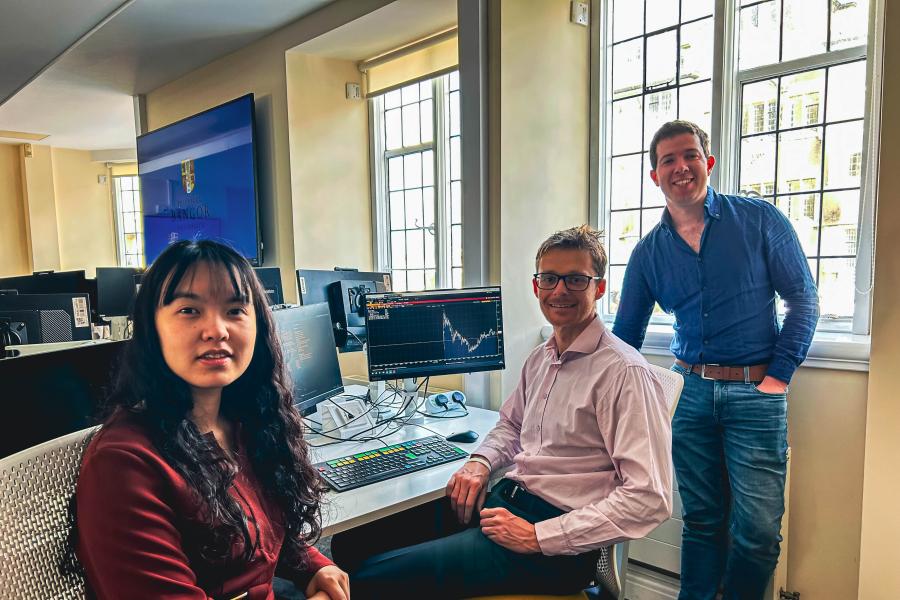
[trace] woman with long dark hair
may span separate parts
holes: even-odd
[[[311,546],[321,532],[319,504],[322,491],[319,478],[310,463],[265,294],[248,262],[229,247],[210,241],[180,242],[169,246],[147,270],[135,302],[133,339],[128,343],[111,401],[116,408],[86,450],[77,486],[77,554],[96,598],[250,599],[271,600],[273,576],[290,578],[314,600],[344,600],[349,598],[348,576]]]

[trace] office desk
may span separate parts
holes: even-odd
[[[330,492],[325,495],[322,504],[323,535],[331,535],[425,503],[443,496],[447,480],[465,463],[462,459],[341,493]],[[452,442],[469,453],[478,448],[486,433],[497,423],[499,412],[469,407],[469,416],[456,419],[425,418],[424,426],[444,436],[469,429],[477,431],[480,437],[473,443]],[[384,445],[377,441],[367,442],[344,442],[326,446],[310,446],[310,454],[313,462],[325,461],[366,450],[380,448]],[[387,444],[391,444],[432,435],[430,431],[414,425],[407,425],[391,435],[382,437]],[[310,442],[315,443],[315,437],[311,435]]]

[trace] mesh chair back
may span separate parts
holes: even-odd
[[[667,405],[669,409],[670,417],[674,416],[678,401],[680,397],[684,383],[683,377],[678,373],[663,367],[651,364],[650,367],[652,372],[656,375],[663,387]]]
[[[68,502],[74,492],[82,454],[89,435],[97,428],[89,428],[43,443],[0,460],[0,598],[34,599],[61,598],[85,598],[85,585],[81,576],[65,574],[60,566],[64,556],[69,529]]]

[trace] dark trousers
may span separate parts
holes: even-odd
[[[583,589],[593,580],[599,552],[570,556],[546,556],[542,554],[519,554],[503,548],[485,537],[478,526],[477,514],[469,528],[460,528],[445,499],[438,501],[338,535],[332,541],[332,552],[336,563],[351,572],[351,590],[355,600],[371,598],[461,598],[480,595],[525,593],[567,594]],[[520,488],[513,495],[514,483],[504,479],[488,495],[485,506],[489,508],[501,507],[532,523],[559,516],[564,512]]]

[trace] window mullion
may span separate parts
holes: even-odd
[[[721,159],[711,176],[710,185],[723,192],[737,189],[736,177],[739,151],[725,152],[725,149],[737,149],[736,123],[740,123],[740,96],[734,75],[736,71],[737,56],[735,39],[736,35],[736,0],[716,0],[714,17],[714,56],[720,56],[720,60],[714,61],[712,91],[712,113],[710,139],[712,154]]]
[[[373,256],[376,270],[383,271],[391,271],[389,196],[386,177],[388,157],[384,148],[384,131],[383,96],[377,96],[369,102],[369,128],[370,152],[372,167],[370,171],[370,184],[372,199],[373,229]]]
[[[452,275],[450,265],[450,231],[447,195],[449,187],[449,175],[447,165],[447,152],[449,145],[449,128],[446,110],[447,99],[445,88],[446,76],[436,78],[433,82],[432,92],[434,100],[432,104],[433,108],[434,128],[433,126],[434,154],[435,241],[437,245],[436,252],[436,284],[439,289],[452,287]]]

